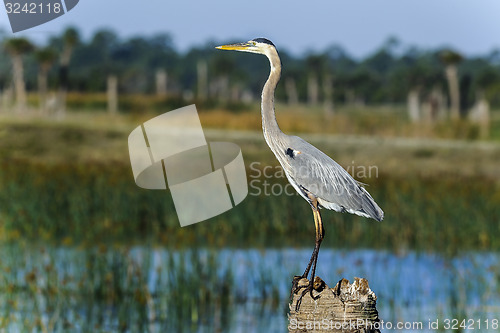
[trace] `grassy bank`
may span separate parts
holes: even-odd
[[[0,199],[2,210],[2,233],[4,240],[56,242],[67,245],[105,243],[140,243],[149,242],[171,246],[190,246],[194,244],[204,244],[210,246],[310,246],[313,241],[313,224],[310,210],[300,197],[280,193],[284,187],[268,186],[254,182],[248,198],[235,209],[209,221],[180,229],[169,191],[149,191],[136,188],[128,168],[106,165],[81,166],[77,165],[52,167],[8,165],[2,167],[2,188]],[[369,190],[386,212],[385,222],[378,223],[358,217],[325,211],[323,215],[328,236],[324,246],[386,248],[394,249],[413,248],[425,250],[456,251],[460,249],[500,249],[500,230],[498,223],[500,216],[500,196],[485,179],[462,179],[458,182],[453,179],[393,179],[382,176],[371,184]],[[278,182],[273,184],[286,185]]]
[[[286,183],[259,132],[233,132],[206,130],[209,138],[232,141],[240,145],[245,159],[250,186],[248,198],[236,208],[209,221],[180,229],[169,191],[146,191],[135,186],[130,169],[126,139],[128,134],[142,119],[124,117],[110,118],[103,114],[87,115],[80,114],[60,122],[43,120],[3,119],[0,134],[0,236],[4,241],[29,242],[38,241],[69,245],[80,245],[102,243],[140,244],[145,242],[180,247],[201,244],[209,246],[311,246],[313,241],[312,215],[306,203],[297,196],[284,193]],[[323,213],[327,235],[324,246],[435,250],[454,253],[460,249],[498,250],[500,246],[500,192],[499,188],[500,176],[497,172],[500,150],[496,145],[487,143],[472,144],[458,141],[409,140],[342,136],[332,137],[309,135],[309,139],[346,167],[351,167],[358,179],[368,184],[369,191],[385,211],[386,221],[378,223],[354,216],[327,211]],[[371,166],[373,174],[358,175]]]

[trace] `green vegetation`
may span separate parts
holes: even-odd
[[[183,228],[179,227],[173,203],[168,191],[150,191],[137,188],[131,175],[126,144],[127,133],[140,121],[117,116],[112,123],[107,115],[77,114],[75,119],[60,124],[4,121],[1,133],[0,153],[2,157],[0,178],[1,236],[5,241],[50,243],[68,245],[119,244],[159,244],[178,247],[200,244],[219,247],[232,246],[309,246],[303,235],[312,234],[311,212],[300,197],[283,194],[287,182],[278,169],[268,169],[276,164],[259,133],[250,138],[233,138],[242,147],[250,185],[248,198],[236,208],[210,221]],[[319,146],[368,184],[370,192],[386,213],[386,221],[377,223],[350,215],[325,211],[326,231],[334,236],[326,237],[325,246],[342,247],[365,247],[396,250],[403,248],[444,251],[450,253],[468,249],[500,250],[500,229],[497,222],[500,218],[500,195],[496,167],[500,153],[498,148],[484,151],[473,145],[443,146],[436,144],[401,146],[389,139],[373,145],[363,141],[351,142],[347,137],[334,142],[318,142]],[[367,174],[370,165],[375,168]]]
[[[239,207],[211,221],[184,228],[179,227],[173,204],[168,192],[139,190],[134,184],[129,169],[119,165],[99,164],[44,167],[37,164],[27,167],[12,161],[2,165],[2,227],[4,240],[53,242],[65,245],[107,243],[148,243],[188,247],[197,244],[212,246],[308,246],[305,236],[313,233],[309,210],[300,197],[278,196],[250,196]],[[402,247],[425,250],[452,251],[471,249],[500,249],[500,230],[497,222],[500,218],[500,196],[498,190],[485,179],[465,178],[420,179],[413,177],[406,179],[393,179],[382,175],[377,181],[371,181],[370,191],[386,212],[386,221],[377,223],[353,216],[325,212],[326,230],[333,235],[326,238],[324,246],[385,248],[398,249]],[[280,193],[281,186],[273,188],[275,193]],[[282,179],[277,179],[279,185],[285,185]]]
[[[257,105],[236,114],[221,110],[199,110],[209,140],[235,141],[242,149],[250,183],[249,196],[239,206],[209,221],[180,228],[169,191],[140,190],[134,183],[128,157],[127,137],[132,129],[155,114],[109,115],[101,111],[71,112],[61,121],[44,118],[4,117],[0,119],[0,237],[2,257],[0,266],[0,329],[24,331],[155,331],[189,332],[199,330],[228,332],[242,325],[240,315],[254,316],[259,327],[286,326],[285,308],[290,277],[304,268],[299,254],[292,254],[292,263],[284,264],[281,256],[300,247],[306,262],[314,237],[311,211],[302,198],[282,193],[287,183],[262,137]],[[345,135],[330,136],[307,133],[303,135],[368,184],[369,191],[385,211],[386,219],[380,223],[351,215],[323,211],[326,232],[320,269],[326,269],[326,279],[364,274],[372,270],[372,259],[344,257],[338,254],[328,261],[328,247],[347,249],[371,248],[398,253],[404,262],[406,253],[415,249],[424,266],[440,267],[448,273],[440,283],[448,286],[469,284],[468,290],[473,296],[452,290],[441,298],[428,300],[428,290],[409,300],[399,298],[408,281],[398,281],[399,270],[392,258],[375,261],[383,275],[371,275],[370,282],[380,299],[379,308],[385,319],[405,318],[405,311],[414,311],[411,320],[428,317],[425,309],[438,309],[442,316],[469,314],[471,299],[477,296],[485,301],[480,308],[473,308],[475,318],[488,318],[488,305],[497,303],[498,265],[487,255],[470,266],[467,257],[461,259],[472,268],[466,275],[455,259],[445,262],[453,268],[442,268],[440,262],[425,264],[426,252],[441,252],[444,258],[458,258],[466,251],[498,251],[500,247],[500,176],[497,171],[500,158],[500,147],[495,143],[482,141],[415,139],[419,129],[408,124],[399,109],[382,108],[364,118],[371,109],[353,109],[340,112],[328,123],[322,120],[320,111],[297,108],[278,115],[285,131],[336,131]],[[391,120],[409,131],[404,133],[383,124]],[[271,253],[278,248],[278,257],[254,256],[252,252]],[[316,120],[313,127],[307,128],[302,121],[306,115]],[[233,258],[242,247],[248,249],[245,257]],[[243,259],[253,263],[243,275],[238,265],[248,266]],[[386,271],[397,285],[388,289]],[[435,136],[456,137],[436,130]],[[374,136],[356,136],[371,129]],[[416,264],[411,253],[407,261]]]
[[[12,246],[1,245],[3,259],[0,264],[1,273],[0,292],[8,297],[0,299],[0,329],[10,331],[65,332],[72,331],[81,332],[124,331],[143,332],[153,329],[166,332],[189,332],[201,326],[226,328],[230,303],[234,301],[234,293],[228,292],[233,283],[231,271],[222,264],[214,251],[189,250],[176,253],[160,251],[150,248],[136,249],[101,246],[83,249],[64,247],[60,248]],[[156,257],[162,261],[154,260],[153,253]]]
[[[119,77],[119,92],[125,94],[151,94],[156,92],[155,79],[159,70],[164,70],[167,74],[166,88],[169,95],[193,102],[193,97],[198,98],[197,103],[204,103],[229,106],[240,103],[244,95],[257,99],[268,71],[265,57],[217,52],[213,47],[227,41],[213,41],[181,53],[176,49],[174,40],[167,33],[122,39],[112,30],[98,30],[89,39],[83,39],[76,28],[69,28],[58,35],[51,36],[46,45],[39,45],[38,49],[55,51],[61,59],[53,63],[39,57],[39,53],[33,52],[24,55],[26,88],[30,91],[41,88],[37,82],[37,74],[42,66],[48,77],[48,89],[67,88],[69,92],[99,93],[106,91],[106,76],[111,74]],[[480,95],[484,95],[487,101],[495,108],[500,106],[498,90],[500,86],[499,62],[498,49],[477,57],[465,57],[456,50],[443,49],[427,50],[404,44],[395,38],[390,38],[365,59],[355,59],[341,46],[334,43],[323,51],[299,56],[292,55],[283,48],[279,48],[284,68],[282,84],[278,86],[277,97],[278,101],[321,102],[330,99],[336,105],[368,104],[372,105],[395,104],[406,104],[409,91],[417,90],[423,99],[432,98],[432,90],[448,91],[448,79],[444,69],[452,63],[456,70],[454,100],[464,117]],[[9,88],[12,56],[0,52],[0,92]],[[12,50],[16,40],[0,40],[6,50]],[[200,85],[200,68],[206,68],[205,82]],[[310,96],[311,84],[315,81],[317,99]],[[18,61],[27,50],[23,48],[23,53],[16,53]],[[288,89],[295,90],[296,98],[292,98]],[[325,91],[326,84],[331,88]],[[292,84],[287,88],[287,81]]]
[[[0,313],[0,331],[163,331],[167,332],[230,331],[234,317],[258,313],[259,326],[268,329],[269,318],[280,318],[285,328],[284,309],[290,276],[298,273],[299,249],[312,249],[314,236],[311,210],[289,186],[262,137],[258,98],[268,71],[266,58],[215,51],[215,41],[180,54],[168,34],[122,39],[112,31],[101,30],[85,41],[74,27],[49,39],[46,45],[33,45],[28,39],[0,39],[5,52],[0,52]],[[428,318],[426,311],[436,311],[443,317],[489,318],[488,311],[498,305],[499,267],[494,252],[500,251],[500,146],[499,51],[469,59],[455,50],[421,50],[390,39],[365,59],[354,59],[337,44],[319,52],[297,57],[280,48],[285,73],[276,92],[278,122],[286,133],[299,133],[339,162],[364,183],[385,212],[385,220],[379,223],[352,215],[323,211],[327,234],[321,254],[328,258],[331,249],[378,249],[376,259],[335,257],[320,264],[330,279],[343,274],[366,274],[375,264],[382,273],[377,292],[390,319],[406,318],[404,312],[416,310],[419,317]],[[180,228],[169,191],[142,190],[135,185],[129,163],[127,137],[131,130],[151,117],[195,102],[208,139],[236,142],[242,149],[250,185],[248,198],[237,207],[204,223]],[[409,293],[404,275],[413,264],[448,272],[439,278],[441,298],[432,298],[437,280],[424,283],[412,299],[400,299],[400,293]],[[118,114],[106,114],[111,97],[117,95]],[[270,260],[254,254],[275,249],[278,255]],[[105,85],[110,76],[118,78],[118,92]],[[247,249],[241,261],[229,263],[240,248]],[[288,250],[293,252],[293,264],[282,261]],[[243,277],[239,265],[250,267]],[[481,307],[471,307],[480,298]]]

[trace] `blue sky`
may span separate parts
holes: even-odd
[[[417,1],[403,0],[369,0],[283,1],[261,0],[246,1],[224,0],[200,1],[146,0],[141,1],[121,0],[80,0],[79,4],[69,13],[55,20],[29,30],[21,34],[41,43],[49,34],[58,34],[68,25],[77,25],[86,39],[99,28],[111,28],[123,37],[138,35],[149,35],[160,32],[167,32],[172,35],[176,46],[183,51],[194,45],[204,44],[209,40],[228,41],[236,39],[247,40],[256,37],[268,37],[279,47],[299,55],[310,50],[322,50],[332,44],[341,44],[352,56],[363,57],[374,51],[391,35],[400,39],[404,46],[413,45],[423,48],[434,48],[442,46],[450,46],[468,55],[483,55],[496,48],[500,49],[500,0],[421,0]],[[0,28],[9,31],[8,35],[12,35],[5,10],[0,6]]]

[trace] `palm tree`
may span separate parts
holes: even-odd
[[[79,39],[79,35],[77,29],[72,27],[68,27],[63,34],[63,40],[64,44],[62,53],[60,59],[59,79],[60,83],[59,94],[58,98],[59,104],[59,112],[64,115],[66,108],[66,96],[69,84],[69,65],[73,51],[74,47],[78,43]]]
[[[440,54],[440,58],[445,66],[445,70],[446,78],[448,83],[450,99],[450,113],[451,119],[455,120],[459,119],[460,113],[460,92],[459,88],[458,77],[457,64],[462,60],[462,56],[458,53],[452,50],[443,50]]]
[[[307,91],[308,101],[308,105],[317,105],[319,101],[319,85],[318,80],[319,76],[321,76],[325,61],[325,57],[322,55],[318,55],[310,54],[306,59],[306,63],[308,71]]]
[[[408,113],[410,121],[414,123],[425,119],[422,108],[422,103],[421,98],[427,99],[438,100],[440,94],[439,83],[442,76],[440,71],[425,61],[424,56],[420,56],[420,61],[415,57],[406,56],[403,61],[407,62],[407,66],[401,66],[393,72],[393,81],[404,88],[402,89],[407,91],[407,103]],[[432,119],[427,119],[433,121],[439,118],[439,101],[436,105],[437,110],[433,110]]]
[[[13,75],[14,85],[16,100],[16,107],[19,112],[25,109],[26,103],[26,95],[24,75],[23,59],[23,55],[29,52],[33,49],[33,45],[28,39],[24,38],[11,38],[6,41],[4,45],[7,52],[10,56],[12,61]]]
[[[211,94],[216,96],[219,100],[223,102],[227,102],[229,98],[229,77],[234,71],[235,65],[234,58],[223,55],[218,55],[213,58],[212,66],[214,75],[217,78],[210,83],[210,88]]]
[[[315,54],[310,55],[306,58],[306,62],[309,74],[308,79],[308,101],[310,105],[318,104],[319,100],[320,90],[319,86],[321,81],[322,88],[323,104],[324,113],[326,117],[330,117],[333,113],[333,79],[327,55],[324,52],[323,54],[313,55]]]
[[[330,117],[332,116],[334,112],[333,95],[334,86],[333,85],[333,80],[332,75],[328,72],[327,71],[325,75],[324,73],[323,82],[323,103],[324,113],[326,117]]]
[[[155,77],[156,89],[156,95],[161,97],[165,97],[167,94],[167,89],[168,75],[166,70],[162,68],[157,68],[159,69],[156,69]]]
[[[107,94],[108,108],[108,112],[111,114],[116,114],[118,111],[118,79],[116,75],[110,74],[109,74],[107,78]]]
[[[292,76],[287,76],[285,79],[285,85],[286,93],[289,105],[297,105],[299,100],[298,95],[295,78]]]
[[[202,101],[206,99],[207,97],[207,91],[208,83],[207,85],[208,75],[207,62],[204,60],[199,60],[197,63],[197,98]]]
[[[38,78],[39,101],[40,105],[40,109],[43,113],[46,107],[48,86],[47,81],[47,77],[49,71],[53,65],[57,57],[55,50],[51,48],[44,48],[36,51],[35,56],[39,65]]]

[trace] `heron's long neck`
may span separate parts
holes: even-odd
[[[261,106],[262,120],[262,125],[265,139],[269,145],[270,142],[269,137],[276,137],[283,134],[278,125],[275,114],[274,105],[274,92],[281,75],[281,63],[277,53],[268,56],[271,67],[271,71],[268,79],[264,86],[262,93],[262,102]]]

